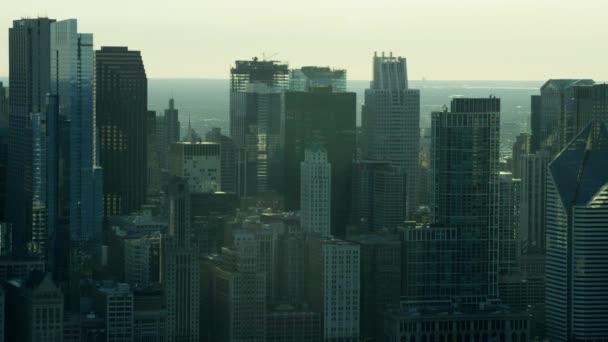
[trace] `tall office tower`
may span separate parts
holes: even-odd
[[[531,98],[530,126],[531,135],[530,138],[530,153],[534,153],[540,149],[541,145],[540,141],[541,139],[541,107],[541,95],[532,95]]]
[[[237,152],[237,195],[249,197],[278,189],[281,185],[280,168],[281,163],[279,150],[281,123],[284,113],[284,90],[288,88],[289,72],[288,65],[279,63],[275,61],[261,61],[255,58],[251,61],[237,61],[231,72],[230,97],[230,135],[234,142]]]
[[[305,158],[301,165],[301,225],[305,231],[319,234],[323,237],[327,237],[331,236],[331,166],[327,159],[327,153],[323,147],[316,145],[305,150]]]
[[[45,18],[23,19],[13,21],[13,27],[9,29],[9,85],[10,83],[7,182],[7,198],[11,199],[7,204],[7,221],[14,226],[14,253],[24,254],[31,237],[32,209],[32,137],[30,119],[31,114],[46,112],[46,96],[50,89],[50,25],[54,20]]]
[[[331,233],[338,236],[344,235],[346,225],[350,223],[350,215],[352,196],[352,162],[356,154],[356,93],[333,92],[328,88],[312,88],[307,92],[287,92],[285,96],[286,113],[284,130],[282,134],[283,145],[284,179],[283,193],[285,198],[285,210],[297,210],[301,208],[300,197],[300,183],[301,179],[300,168],[300,163],[304,160],[306,148],[310,147],[315,144],[322,145],[327,152],[327,157],[331,167]]]
[[[157,132],[157,122],[158,118],[155,111],[148,111],[147,116],[147,160],[147,173],[148,181],[147,185],[148,195],[151,196],[158,195],[161,190],[161,170],[159,145],[160,141]]]
[[[553,341],[604,341],[608,335],[608,327],[605,323],[608,316],[608,290],[606,286],[606,270],[608,263],[608,251],[605,247],[608,243],[608,175],[605,171],[608,158],[608,131],[604,122],[593,120],[557,156],[548,166],[547,187],[547,205],[546,222],[547,226],[546,275],[546,337]]]
[[[180,141],[181,125],[179,119],[179,114],[178,109],[175,108],[175,102],[172,97],[169,101],[169,108],[164,110],[165,124],[164,128],[166,132],[165,134],[166,140],[166,146],[168,147],[174,142]]]
[[[533,106],[539,105],[539,107],[533,107],[532,124],[533,129],[532,134],[538,136],[533,138],[537,148],[549,148],[553,155],[557,154],[571,139],[566,140],[569,135],[576,134],[571,132],[573,127],[570,117],[566,112],[567,104],[569,100],[573,95],[573,88],[577,86],[588,85],[593,85],[595,82],[589,79],[550,79],[540,88],[540,104],[532,102]],[[537,132],[533,131],[536,124],[538,128]],[[531,101],[539,101],[534,99]]]
[[[360,232],[366,232],[379,231],[383,229],[393,229],[403,224],[405,217],[406,175],[401,167],[392,165],[391,162],[363,160],[354,163],[353,174],[353,197],[352,222],[358,225]]]
[[[547,175],[546,168],[551,159],[550,151],[542,149],[533,154],[523,155],[521,159],[521,173],[520,236],[522,253],[526,255],[532,254],[541,255],[545,253],[545,208],[546,178]]]
[[[68,137],[61,137],[59,156],[63,165],[69,165],[69,172],[58,175],[60,184],[70,184],[68,189],[57,187],[59,202],[57,206],[58,219],[62,224],[68,221],[71,241],[100,241],[102,231],[102,170],[99,165],[97,134],[93,103],[93,34],[78,33],[76,19],[69,19],[51,24],[51,69],[51,93],[57,97],[58,121],[67,123]],[[49,234],[54,235],[54,227],[49,226]],[[48,215],[54,215],[51,210]]]
[[[237,188],[236,185],[236,154],[234,142],[230,137],[223,135],[220,128],[212,128],[212,130],[208,132],[205,137],[206,141],[220,144],[221,182],[220,188],[222,192],[236,193]]]
[[[134,314],[134,301],[133,294],[128,284],[115,284],[110,282],[104,283],[101,287],[97,289],[95,299],[96,310],[101,317],[105,318],[106,326],[106,335],[107,341],[126,342],[133,342]]]
[[[361,337],[367,340],[381,341],[383,336],[383,322],[380,314],[388,304],[399,303],[401,292],[401,241],[396,234],[375,233],[356,236],[348,240],[360,246],[360,269],[361,315],[360,319],[361,327]]]
[[[455,260],[450,260],[460,275],[453,285],[454,295],[458,297],[468,297],[468,302],[473,303],[497,297],[497,247],[497,218],[500,110],[500,98],[458,98],[452,99],[450,112],[433,112],[432,117],[432,167],[433,179],[432,218],[434,224],[449,229],[445,238],[460,240],[461,245],[456,247],[462,251]]]
[[[147,143],[146,139],[147,107],[147,79],[140,51],[130,51],[125,47],[103,47],[95,52],[95,109],[96,123],[100,131],[101,149],[100,153],[103,170],[103,196],[104,216],[121,215],[137,211],[145,201],[147,180]]]
[[[499,274],[514,274],[519,270],[519,266],[521,249],[519,245],[520,240],[519,235],[519,228],[520,222],[519,217],[520,213],[521,183],[521,179],[515,179],[511,173],[505,172],[500,172],[498,180],[498,203],[497,207],[498,225],[498,242]]]
[[[2,82],[0,82],[0,222],[6,222],[6,191],[7,187],[6,178],[8,157],[7,155],[9,127],[8,116],[8,88],[3,86]]]
[[[513,178],[520,179],[521,177],[521,156],[531,153],[530,142],[531,138],[530,134],[526,133],[520,133],[516,138],[512,148],[511,169],[512,174]]]
[[[568,142],[572,140],[592,119],[596,118],[604,121],[608,120],[608,84],[593,84],[591,85],[578,85],[570,87],[565,103],[563,124],[560,131],[563,141]]]
[[[389,161],[395,165],[403,168],[407,176],[406,217],[414,213],[418,207],[417,194],[419,166],[420,122],[420,90],[409,89],[408,85],[406,59],[402,57],[393,57],[391,52],[391,56],[380,56],[374,55],[373,80],[370,84],[370,88],[365,90],[365,103],[362,109],[362,124],[364,139],[364,159]]]
[[[337,341],[352,342],[359,341],[360,333],[360,248],[357,244],[335,239],[323,239],[313,238],[308,241],[307,278],[307,295],[312,309],[321,313],[323,341]]]
[[[165,304],[167,311],[167,335],[168,341],[199,341],[200,289],[200,261],[194,232],[192,228],[191,206],[191,198],[186,181],[178,178],[172,180],[169,190],[170,205],[169,228],[169,233],[162,236],[162,248],[161,255],[162,265],[161,278],[165,291]]]
[[[160,154],[160,161],[162,169],[168,169],[170,161],[169,159],[170,149],[172,143],[180,141],[181,131],[181,124],[179,121],[179,114],[178,109],[175,108],[175,103],[173,97],[169,101],[169,108],[164,110],[164,115],[162,118],[162,123],[159,127],[160,131],[160,144],[159,148]]]
[[[41,256],[46,256],[47,238],[49,226],[53,224],[51,217],[52,208],[56,205],[56,199],[50,194],[51,186],[49,177],[52,166],[50,164],[49,152],[58,141],[46,140],[51,131],[55,128],[47,117],[46,113],[36,113],[31,115],[32,149],[32,216],[31,239],[28,245],[28,253],[32,255]]]
[[[208,319],[204,321],[207,339],[204,341],[250,341],[261,342],[266,341],[266,307],[267,303],[266,284],[266,275],[262,272],[257,272],[255,268],[255,253],[248,252],[247,248],[231,249],[223,247],[221,255],[217,256],[208,255],[203,262],[206,273],[204,279],[208,281],[209,290],[202,302]],[[254,243],[248,243],[251,251],[255,250]]]
[[[6,285],[6,330],[5,341],[63,341],[63,328],[64,308],[63,295],[60,289],[52,280],[52,274],[39,271],[33,271],[25,279],[9,281]]]
[[[294,69],[290,71],[289,90],[294,91],[308,91],[312,88],[323,87],[330,87],[335,92],[347,92],[346,70],[338,69],[333,69],[326,67],[307,66],[299,69]]]
[[[212,192],[220,191],[221,177],[220,144],[205,142],[191,142],[183,141],[172,143],[170,149],[170,172],[171,176],[179,177],[185,180],[191,193]]]

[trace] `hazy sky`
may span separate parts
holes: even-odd
[[[58,19],[78,18],[80,32],[93,32],[95,46],[120,45],[141,50],[148,75],[155,78],[227,78],[232,61],[263,55],[289,62],[291,66],[324,65],[348,69],[348,79],[370,79],[373,51],[389,51],[407,57],[410,79],[471,80],[538,80],[561,77],[589,77],[598,80],[608,80],[608,0],[305,0],[1,0],[0,25],[5,32],[0,37],[0,77],[8,74],[8,29],[14,18],[45,16]]]

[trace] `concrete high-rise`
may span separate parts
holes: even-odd
[[[305,152],[305,158],[301,165],[301,225],[305,231],[319,234],[323,237],[331,237],[331,164],[328,162],[326,150],[318,144],[309,148]]]
[[[350,215],[352,196],[352,162],[356,154],[356,93],[336,92],[327,87],[313,87],[306,91],[288,91],[285,96],[285,123],[282,135],[283,175],[284,175],[282,192],[286,210],[300,210],[300,182],[301,178],[300,169],[300,164],[304,159],[305,150],[314,145],[320,145],[326,150],[328,160],[331,165],[331,233],[341,237],[345,231],[345,227],[350,221]]]
[[[408,218],[418,207],[417,197],[419,166],[420,122],[420,91],[408,87],[406,59],[402,57],[387,56],[383,55],[374,55],[373,64],[373,80],[370,84],[370,88],[365,90],[365,103],[362,109],[363,151],[365,159],[388,161],[403,168],[407,176],[406,212]]]
[[[521,182],[520,225],[520,245],[522,253],[542,255],[545,251],[545,215],[546,169],[551,157],[549,151],[542,149],[533,154],[523,155],[521,159]]]
[[[100,131],[100,158],[103,169],[103,200],[104,216],[129,214],[140,209],[146,198],[147,169],[147,78],[140,52],[129,50],[125,47],[103,47],[95,52],[95,110],[96,124]]]
[[[179,120],[179,112],[177,108],[175,108],[175,102],[172,97],[169,101],[169,108],[164,110],[164,116],[162,117],[162,121],[160,139],[160,164],[162,169],[168,169],[170,166],[170,159],[169,157],[171,145],[175,142],[180,141],[181,131],[181,124]]]
[[[110,282],[102,284],[97,290],[95,298],[95,302],[97,310],[101,317],[105,318],[105,324],[107,341],[126,342],[133,341],[134,317],[134,297],[129,285],[121,283],[116,284]]]
[[[11,199],[7,204],[7,221],[14,226],[14,252],[22,254],[26,252],[28,242],[31,240],[32,212],[32,137],[30,119],[31,114],[44,112],[46,108],[46,97],[50,89],[50,26],[54,20],[46,18],[24,19],[13,21],[13,26],[9,30],[9,85],[10,83],[7,182],[7,197]]]
[[[191,210],[192,212],[191,198],[186,180],[177,178],[172,180],[169,191],[170,204],[169,229],[168,234],[162,236],[161,265],[161,281],[165,290],[165,305],[167,312],[167,337],[169,341],[186,341],[190,342],[199,341],[200,293],[200,260],[192,224]]]
[[[520,204],[521,180],[515,179],[511,173],[505,172],[500,172],[498,180],[498,204],[497,208],[498,232],[498,242],[499,274],[514,274],[519,270],[519,266],[521,249],[519,246],[521,239],[519,239],[519,228],[520,222],[519,218],[520,212]]]
[[[237,188],[236,183],[236,154],[234,142],[230,137],[223,135],[220,128],[212,128],[212,130],[206,134],[205,139],[206,141],[220,144],[221,182],[220,188],[222,192],[236,193]]]
[[[605,247],[608,243],[608,175],[605,171],[608,159],[608,131],[605,124],[599,120],[593,120],[566,146],[548,166],[546,208],[547,244],[546,255],[546,337],[553,341],[602,341],[608,336],[608,327],[605,323],[608,318],[608,289],[605,285],[608,267],[608,251]]]
[[[312,309],[321,313],[323,341],[339,341],[350,342],[359,341],[360,333],[360,247],[353,243],[335,239],[321,239],[313,238],[308,241],[307,280],[307,287],[308,298]]]
[[[278,190],[281,185],[281,157],[279,148],[281,127],[281,123],[284,113],[284,91],[288,88],[289,73],[288,66],[274,61],[261,61],[255,58],[251,61],[237,61],[231,72],[230,97],[230,134],[235,144],[237,152],[237,179],[239,196],[253,197],[257,195]]]
[[[189,192],[193,193],[210,192],[216,192],[220,190],[221,180],[220,145],[216,143],[202,142],[189,142],[184,141],[172,143],[170,149],[170,175],[184,179],[188,183]]]

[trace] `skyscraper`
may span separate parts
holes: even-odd
[[[308,273],[307,277],[309,300],[313,309],[321,312],[322,319],[323,341],[338,341],[353,342],[359,340],[360,332],[360,248],[357,244],[335,239],[311,239],[308,258]]]
[[[200,293],[200,261],[195,238],[195,234],[192,227],[191,198],[187,184],[184,179],[174,178],[170,185],[169,193],[170,203],[169,230],[168,234],[162,236],[162,249],[161,253],[162,266],[161,277],[165,290],[165,303],[167,310],[167,335],[169,340],[193,342],[199,341]]]
[[[301,225],[305,231],[319,234],[323,237],[327,237],[331,236],[331,165],[327,159],[327,154],[324,148],[318,145],[308,148],[305,152],[305,158],[301,165]]]
[[[9,124],[8,119],[8,88],[6,87],[0,81],[0,222],[6,222],[6,198],[7,184],[6,180],[7,174],[7,166],[8,158],[7,154],[8,142],[8,136],[9,132],[8,128]]]
[[[523,254],[531,254],[544,255],[545,251],[545,207],[546,177],[547,175],[546,168],[551,159],[549,151],[542,149],[533,154],[523,155],[521,159],[521,200],[520,223],[520,243]]]
[[[331,219],[332,233],[338,236],[344,235],[345,226],[349,223],[352,197],[352,163],[356,153],[356,93],[336,92],[326,88],[311,88],[305,92],[287,92],[285,96],[285,122],[282,137],[283,144],[282,149],[284,174],[283,191],[286,210],[300,210],[300,163],[304,160],[305,150],[315,144],[320,145],[326,150],[328,160],[331,165]]]
[[[76,19],[71,19],[51,23],[51,93],[57,97],[58,121],[68,122],[69,143],[62,142],[58,155],[69,168],[69,172],[58,176],[60,184],[69,184],[69,189],[58,188],[58,213],[60,222],[69,221],[70,239],[77,241],[101,240],[102,223],[102,171],[99,165],[97,134],[93,104],[93,35],[78,33]],[[69,146],[69,152],[62,152],[68,149],[63,146]]]
[[[30,115],[34,113],[43,113],[46,109],[46,96],[50,89],[50,26],[54,20],[45,18],[14,20],[13,27],[9,29],[9,82],[10,86],[9,109],[8,165],[7,174],[7,197],[11,199],[7,204],[7,221],[14,226],[14,253],[25,253],[27,245],[31,238],[32,210],[32,139],[30,120]]]
[[[606,271],[608,264],[608,251],[605,247],[608,243],[608,175],[605,171],[608,158],[608,131],[605,124],[599,120],[592,120],[557,156],[548,166],[546,223],[547,227],[546,276],[546,327],[547,339],[558,341],[588,341],[605,339],[608,334],[608,328],[605,323],[608,316],[608,290],[606,286]]]
[[[172,143],[180,141],[181,125],[179,118],[179,111],[175,107],[175,102],[172,97],[169,101],[169,108],[164,110],[164,117],[162,118],[161,133],[161,166],[164,170],[169,168],[169,151]]]
[[[191,193],[212,192],[216,192],[220,190],[221,180],[220,145],[216,143],[204,142],[182,142],[173,142],[170,147],[170,172],[171,176],[179,177],[185,180]]]
[[[511,170],[513,178],[520,179],[521,177],[521,157],[524,155],[529,154],[531,150],[530,145],[530,134],[526,133],[520,133],[516,138],[516,140],[513,144],[512,151],[511,166]]]
[[[101,133],[101,165],[104,169],[103,184],[104,216],[127,214],[138,210],[145,201],[147,178],[147,153],[146,131],[147,113],[147,79],[140,51],[130,51],[125,47],[103,47],[95,53],[95,109],[96,123]]]
[[[377,161],[363,160],[354,163],[353,176],[353,197],[352,222],[358,225],[360,232],[366,232],[379,231],[383,229],[393,229],[403,224],[405,220],[405,210],[404,204],[406,193],[406,176],[401,167],[393,165],[386,161]]]
[[[571,117],[566,111],[568,101],[572,97],[574,87],[584,85],[593,85],[595,81],[588,79],[550,79],[541,87],[540,101],[533,98],[532,127],[532,132],[535,148],[549,148],[554,156],[558,152],[570,141],[569,136],[573,136],[571,131],[574,127]],[[536,126],[537,131],[533,130]]]
[[[519,246],[520,241],[519,236],[519,227],[521,180],[515,179],[511,173],[505,172],[500,172],[498,180],[498,213],[497,211],[498,226],[499,274],[515,274],[519,269],[519,263],[521,250]]]
[[[451,112],[433,112],[432,117],[432,165],[433,183],[432,216],[434,225],[446,227],[450,231],[445,237],[451,240],[460,240],[458,259],[450,261],[458,266],[452,271],[458,274],[452,289],[456,297],[468,297],[471,303],[497,298],[498,235],[497,218],[500,109],[500,98],[489,98],[456,98],[451,101]]]
[[[362,109],[363,147],[364,159],[389,161],[398,166],[403,167],[407,177],[406,196],[406,208],[408,217],[417,209],[418,203],[416,197],[418,185],[419,163],[420,117],[420,95],[419,90],[409,89],[408,85],[406,59],[402,57],[393,57],[392,53],[388,56],[380,56],[374,55],[373,80],[370,84],[370,88],[365,90],[365,103]]]
[[[220,188],[222,192],[236,193],[237,188],[236,183],[236,154],[234,142],[230,137],[223,135],[220,128],[212,128],[212,130],[206,134],[205,139],[206,141],[220,144],[221,180]]]
[[[282,182],[280,174],[281,157],[279,152],[281,122],[284,111],[284,90],[288,88],[289,72],[287,64],[281,64],[275,61],[261,61],[255,58],[251,61],[237,61],[231,72],[230,99],[230,134],[235,144],[237,151],[237,177],[238,189],[237,193],[241,196],[252,196],[278,190]]]

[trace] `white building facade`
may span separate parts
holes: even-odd
[[[305,159],[301,164],[301,224],[304,230],[309,232],[318,233],[323,237],[330,237],[331,227],[331,164],[329,163],[325,149],[320,146],[314,146],[305,151]]]

